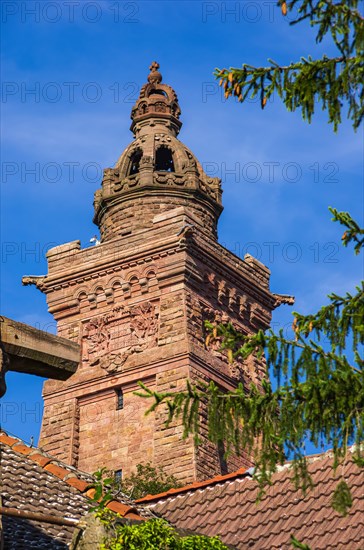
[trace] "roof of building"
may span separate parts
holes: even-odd
[[[5,432],[0,432],[1,501],[0,506],[10,510],[35,514],[44,516],[42,521],[21,517],[12,517],[6,514],[2,515],[2,523],[5,548],[9,550],[18,550],[35,548],[39,550],[51,548],[55,550],[67,549],[71,540],[75,525],[72,525],[72,520],[80,520],[89,510],[94,503],[90,500],[95,489],[89,487],[94,481],[93,476],[82,472],[55,459],[38,449],[24,444],[21,440],[8,436]],[[128,520],[142,520],[149,516],[148,512],[138,511],[130,500],[123,497],[119,500],[113,500],[106,506]],[[45,519],[46,514],[52,520],[64,520],[65,525],[52,524]]]
[[[232,473],[224,475],[218,475],[213,478],[200,482],[195,482],[191,484],[181,487],[175,489],[171,489],[165,492],[154,495],[147,495],[142,498],[135,501],[137,503],[146,503],[172,496],[179,495],[198,489],[202,489],[206,487],[210,487],[216,484],[235,479],[240,478],[246,476],[251,476],[253,469],[240,468],[240,469]]]
[[[225,476],[218,482],[216,477],[201,484],[195,484],[157,495],[139,499],[138,503],[145,503],[156,513],[162,516],[177,528],[186,528],[207,535],[220,535],[223,541],[238,549],[281,550],[291,549],[290,539],[291,533],[300,541],[309,545],[311,549],[359,550],[364,548],[364,471],[355,465],[350,453],[344,466],[340,466],[335,474],[332,467],[333,463],[331,452],[309,457],[309,468],[315,487],[304,496],[301,490],[296,490],[291,479],[291,470],[288,463],[274,475],[272,481],[260,503],[256,504],[258,492],[257,482],[248,475],[241,471]],[[353,504],[349,514],[345,518],[331,507],[332,494],[342,475],[350,487],[353,499]]]

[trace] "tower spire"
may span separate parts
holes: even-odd
[[[161,66],[154,60],[150,66],[150,72],[147,78],[147,83],[142,86],[139,97],[131,112],[131,117],[133,121],[130,129],[137,137],[142,132],[148,131],[151,126],[159,125],[161,130],[167,131],[176,137],[182,125],[180,119],[181,111],[176,93],[172,87],[166,84],[162,84],[162,76],[158,69]]]
[[[162,82],[162,76],[160,72],[158,70],[160,67],[159,63],[155,61],[153,61],[149,67],[151,72],[148,76],[148,82],[152,84],[158,84]]]
[[[131,111],[132,124],[131,129],[135,135],[134,139],[121,155],[114,168],[109,168],[105,170],[101,189],[95,193],[95,211],[94,222],[100,227],[101,243],[122,234],[127,223],[129,232],[148,227],[155,215],[155,206],[162,210],[167,210],[175,206],[186,205],[190,212],[194,212],[196,223],[200,224],[201,230],[213,238],[217,239],[217,220],[222,210],[221,197],[221,182],[219,178],[209,177],[196,157],[177,137],[182,124],[179,119],[181,112],[175,90],[167,84],[163,84],[158,62],[153,61],[150,66],[150,72],[147,83],[142,86],[139,97]],[[136,214],[138,207],[143,214],[140,218]]]

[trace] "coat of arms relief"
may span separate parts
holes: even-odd
[[[87,321],[83,326],[82,349],[83,364],[87,364],[91,367],[98,365],[109,373],[113,373],[122,370],[127,359],[131,355],[156,346],[158,337],[158,311],[156,305],[148,301],[131,307],[117,306],[108,314],[95,317]]]

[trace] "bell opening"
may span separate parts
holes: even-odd
[[[175,171],[172,153],[170,149],[166,147],[162,146],[157,149],[156,153],[155,168],[156,171],[171,172]]]
[[[132,154],[130,161],[129,174],[130,175],[134,175],[138,173],[139,173],[140,161],[142,157],[142,151],[138,150]]]

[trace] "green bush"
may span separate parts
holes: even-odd
[[[115,523],[111,518],[112,517],[109,511],[104,511],[97,514],[106,527],[110,529],[110,535],[101,546],[101,550],[227,550],[227,547],[222,543],[218,537],[211,537],[195,535],[182,536],[165,521],[161,519],[154,519],[132,525]]]
[[[177,479],[172,475],[168,475],[161,466],[157,467],[153,467],[150,462],[143,464],[137,464],[136,468],[136,472],[127,477],[122,481],[120,486],[123,493],[136,500],[148,494],[155,495],[167,491],[172,488],[177,488],[181,486]]]

